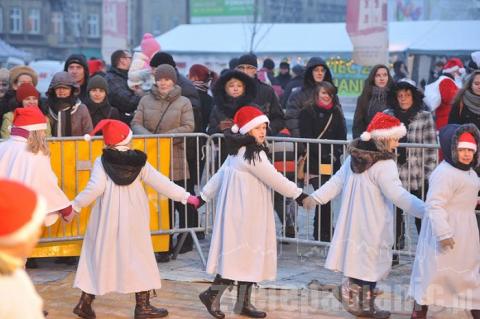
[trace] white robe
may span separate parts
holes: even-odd
[[[284,196],[295,198],[302,194],[302,189],[279,173],[270,162],[264,151],[260,152],[260,159],[251,164],[243,158],[246,147],[242,147],[236,156],[229,155],[219,170],[209,181],[202,190],[202,198],[207,201],[217,196],[216,213],[207,265],[207,272],[211,274],[219,274],[224,278],[241,281],[256,282],[275,279],[277,267],[277,255],[275,222],[272,201],[272,188]]]
[[[377,282],[387,276],[391,269],[392,249],[394,242],[393,221],[395,212],[393,204],[418,217],[422,217],[424,212],[424,203],[403,188],[398,173],[396,163],[391,159],[378,161],[365,171],[359,174],[354,173],[350,167],[351,157],[348,157],[340,169],[330,180],[311,195],[319,204],[325,204],[341,193],[341,203],[339,215],[325,265],[327,269],[343,273],[347,277],[373,282]]]
[[[122,186],[115,184],[105,171],[100,157],[95,160],[90,179],[86,187],[73,201],[73,206],[76,211],[97,199],[92,209],[83,243],[80,259],[73,287],[78,287],[84,292],[96,295],[102,295],[110,292],[131,293],[161,288],[160,275],[154,254],[151,239],[149,222],[150,218],[149,201],[141,181],[152,187],[160,194],[179,202],[185,203],[190,194],[156,170],[147,162],[134,182],[130,185]]]
[[[432,173],[429,183],[430,187],[427,196],[427,210],[422,222],[422,227],[418,242],[416,256],[411,276],[409,293],[419,304],[440,306],[465,309],[480,309],[480,247],[479,232],[475,215],[475,209],[477,202],[477,195],[480,188],[480,181],[476,174],[473,170],[465,171],[458,169],[443,161]],[[455,242],[454,249],[442,250],[438,241],[453,237]]]
[[[12,275],[0,275],[0,318],[5,319],[18,319],[22,318],[35,319],[44,319],[43,310],[43,301],[37,293],[32,283],[24,269],[17,269]]]
[[[19,136],[12,136],[0,144],[0,178],[6,178],[15,180],[23,183],[29,186],[45,198],[47,205],[47,212],[52,213],[69,206],[70,202],[58,185],[56,176],[51,167],[50,158],[41,152],[35,154],[27,150],[27,140]],[[53,224],[59,216],[55,214],[47,216],[47,226]]]

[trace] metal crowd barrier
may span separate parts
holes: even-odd
[[[142,150],[147,153],[149,163],[171,179],[174,174],[174,167],[182,172],[176,176],[176,182],[192,193],[199,194],[200,189],[218,169],[227,155],[222,134],[208,135],[200,133],[168,134],[135,136],[132,142],[133,148]],[[345,158],[349,141],[275,137],[268,137],[267,141],[272,151],[272,161],[278,170],[309,193],[327,181]],[[175,213],[175,207],[166,198],[159,196],[151,187],[145,187],[150,201],[152,239],[155,251],[168,251],[171,247],[171,235],[179,234],[174,252],[175,258],[189,233],[192,237],[193,243],[204,265],[205,261],[197,236],[211,233],[215,214],[215,201],[206,204],[198,213],[192,214],[186,209]],[[95,138],[89,143],[77,138],[53,138],[49,140],[52,153],[51,160],[52,166],[59,179],[59,183],[69,198],[73,199],[87,184],[93,162],[101,153],[104,146],[102,138]],[[281,242],[288,242],[302,245],[329,246],[339,208],[339,199],[332,200],[328,211],[330,223],[326,225],[322,223],[320,216],[314,224],[314,214],[298,207],[294,201],[274,194],[274,208],[278,217],[277,230],[277,239]],[[33,257],[79,255],[82,241],[87,225],[90,211],[90,207],[86,209],[68,225],[60,221],[45,230]],[[319,158],[323,158],[322,164],[317,168],[320,176],[318,184],[314,179],[316,174],[303,174],[298,168],[298,159],[307,149],[311,152],[317,150]],[[427,178],[425,171],[426,152],[435,152],[435,163],[438,164],[438,145],[410,144],[400,144],[398,152],[405,147],[408,159],[416,150],[421,149],[421,175],[422,184]],[[395,243],[395,252],[401,255],[414,255],[416,243],[415,231],[412,226],[413,218],[405,218],[405,244],[399,246]],[[310,159],[307,155],[303,169],[309,172],[312,164]],[[184,145],[179,159],[175,150],[180,145]],[[410,158],[406,163],[409,172],[413,162]],[[422,186],[420,198],[425,199],[425,190]],[[313,238],[314,229],[318,229],[318,238]],[[322,231],[327,231],[328,238],[322,238]],[[409,190],[410,179],[403,184]],[[185,224],[180,225],[181,218]],[[326,152],[326,156],[321,155]]]

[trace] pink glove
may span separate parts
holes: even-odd
[[[187,200],[187,203],[193,206],[194,206],[195,209],[199,209],[197,208],[199,207],[201,202],[199,198],[196,196],[194,196],[190,195]]]
[[[60,210],[59,211],[60,214],[62,218],[66,223],[70,223],[73,219],[75,217],[75,213],[71,205],[67,207]]]

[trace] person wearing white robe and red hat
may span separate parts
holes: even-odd
[[[229,155],[219,170],[208,182],[202,190],[201,197],[205,202],[217,197],[216,212],[207,266],[207,273],[216,275],[212,286],[198,296],[210,314],[216,318],[224,318],[225,314],[220,309],[220,298],[227,287],[238,280],[238,293],[234,312],[252,318],[262,318],[266,316],[265,312],[257,310],[251,303],[252,284],[265,280],[275,280],[277,270],[277,255],[275,221],[273,209],[272,189],[286,197],[295,198],[299,202],[306,197],[301,188],[277,171],[267,156],[268,150],[265,143],[269,118],[256,107],[243,105],[235,114],[233,120],[234,124],[231,129],[234,134],[225,132],[226,138],[225,142]]]
[[[479,158],[480,132],[474,124],[449,124],[440,131],[440,144],[445,158],[435,169],[430,176],[429,183],[430,187],[426,199],[426,212],[419,237],[410,283],[409,295],[414,298],[415,303],[411,318],[416,319],[423,319],[427,317],[428,306],[433,305],[459,309],[470,310],[474,319],[480,319],[480,248],[479,231],[476,219],[475,213],[480,185],[480,181],[474,169],[479,165]]]
[[[37,243],[41,232],[41,227],[47,213],[47,205],[44,199],[32,189],[16,181],[1,179],[0,184],[0,302],[0,319],[16,319],[20,318],[37,319],[44,319],[44,314],[42,310],[43,301],[37,293],[30,279],[24,269],[24,258],[28,257]]]
[[[78,212],[96,200],[93,206],[84,239],[78,267],[73,286],[82,290],[81,299],[72,312],[83,318],[96,318],[92,303],[96,296],[112,292],[125,293],[135,293],[136,299],[134,318],[160,318],[168,315],[168,310],[151,306],[149,290],[161,288],[160,276],[154,253],[150,233],[150,218],[149,201],[142,183],[149,185],[162,195],[179,202],[191,204],[195,206],[199,205],[199,200],[171,181],[152,167],[147,161],[147,156],[143,151],[129,149],[133,131],[121,121],[106,119],[99,122],[92,132],[84,136],[88,140],[98,132],[102,130],[105,147],[102,155],[95,160],[89,182],[85,188],[72,202],[74,210]]]
[[[74,215],[70,202],[58,185],[57,178],[51,167],[50,160],[50,153],[46,138],[46,134],[47,124],[45,116],[38,107],[15,108],[13,123],[9,138],[0,144],[0,178],[6,178],[16,180],[29,186],[45,198],[47,205],[48,214],[45,220],[45,225],[49,226],[55,223],[60,215],[65,222],[70,222]]]
[[[424,212],[424,203],[402,187],[395,159],[395,152],[399,139],[406,135],[406,128],[400,120],[392,116],[380,112],[375,114],[366,131],[362,133],[360,139],[353,140],[348,149],[350,155],[332,178],[303,201],[304,208],[310,210],[319,204],[323,205],[341,194],[341,205],[334,234],[325,264],[325,268],[338,272],[342,272],[346,279],[341,286],[337,287],[334,294],[348,312],[356,316],[372,318],[390,318],[390,312],[378,309],[375,304],[375,299],[378,294],[376,283],[387,276],[391,270],[392,252],[394,241],[394,224],[395,214],[394,205],[417,217],[422,217]]]

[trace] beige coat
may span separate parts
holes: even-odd
[[[134,134],[175,134],[190,133],[194,131],[194,121],[193,110],[190,101],[185,97],[181,96],[181,88],[177,85],[165,96],[161,96],[155,84],[150,94],[143,97],[140,101],[136,112],[131,124],[132,130]],[[184,155],[184,143],[183,138],[173,139],[173,147],[171,160],[172,164],[172,170],[171,179],[175,181],[189,179],[188,164]]]

